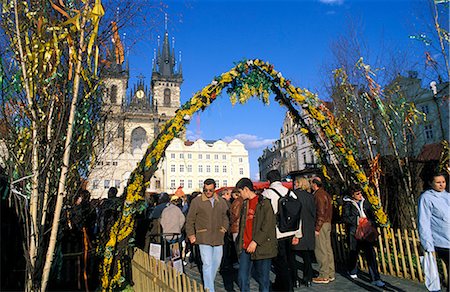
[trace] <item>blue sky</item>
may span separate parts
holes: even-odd
[[[326,98],[322,83],[331,72],[324,72],[324,65],[331,60],[330,43],[347,30],[349,18],[359,19],[362,24],[361,30],[370,49],[375,52],[388,47],[399,52],[407,50],[418,58],[424,54],[423,46],[408,36],[418,32],[417,23],[421,22],[420,15],[426,7],[426,1],[375,1],[321,0],[291,1],[186,1],[165,2],[169,19],[168,30],[171,38],[175,37],[175,52],[181,51],[184,81],[182,88],[181,103],[185,102],[195,93],[211,82],[214,77],[232,68],[234,63],[240,60],[258,58],[269,62],[296,86],[305,88],[318,93],[321,98]],[[188,128],[188,139],[220,139],[229,141],[236,137],[244,143],[249,153],[252,180],[257,178],[258,168],[257,158],[262,154],[262,150],[279,137],[285,110],[273,101],[268,107],[255,98],[245,105],[231,106],[228,96],[224,93],[211,106],[194,118]],[[150,81],[153,50],[156,46],[156,36],[164,33],[164,17],[161,13],[161,25],[145,38],[129,49],[131,87],[135,77],[141,73],[147,77],[146,82]]]

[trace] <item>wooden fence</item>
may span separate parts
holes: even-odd
[[[133,288],[135,292],[159,291],[192,292],[206,292],[202,285],[191,279],[185,274],[181,274],[174,268],[164,262],[152,257],[141,249],[135,248],[131,266],[132,266],[132,272]]]
[[[389,228],[378,228],[379,236],[375,245],[375,249],[378,265],[378,269],[380,273],[408,279],[417,280],[424,283],[424,276],[421,264],[419,259],[420,251],[420,242],[417,230],[404,230]],[[332,233],[332,243],[335,257],[335,261],[341,264],[346,264],[348,253],[348,246],[347,237],[344,225],[336,224]],[[448,272],[443,261],[438,261],[439,270],[443,279],[447,282]],[[361,270],[368,271],[367,262],[359,255],[359,265]]]

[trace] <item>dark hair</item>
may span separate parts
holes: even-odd
[[[254,189],[252,181],[248,178],[241,178],[236,184],[236,188],[239,189],[244,189],[246,187],[251,191],[255,192],[254,191]]]
[[[316,184],[319,188],[323,186],[323,185],[322,181],[316,178],[315,177],[312,181],[312,183]]]
[[[429,177],[428,182],[431,184],[433,181],[435,177],[442,176],[447,180],[447,174],[443,172],[435,171],[436,172],[432,172]]]
[[[362,189],[357,185],[351,185],[348,190],[350,195],[352,195],[356,192],[360,192],[358,191],[362,192]]]
[[[164,192],[162,193],[161,193],[158,200],[158,204],[167,203],[171,200],[170,199],[169,195],[165,192]]]
[[[276,169],[269,171],[266,176],[267,180],[271,183],[278,181],[281,181],[281,176],[280,172]]]
[[[214,179],[210,178],[209,178],[204,181],[204,185],[214,185],[214,188],[216,188],[216,183]]]
[[[118,190],[116,187],[110,187],[108,191],[108,198],[115,198],[117,196]]]

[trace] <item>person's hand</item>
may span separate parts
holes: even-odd
[[[191,243],[192,244],[194,244],[196,240],[196,236],[194,235],[190,235],[192,236],[188,236],[189,240]]]
[[[297,245],[299,243],[300,239],[294,236],[292,239],[292,245]]]
[[[256,242],[252,240],[248,247],[247,247],[246,251],[249,253],[254,253],[256,249],[257,245],[257,243]]]
[[[320,232],[319,231],[315,231],[315,236],[319,236]]]

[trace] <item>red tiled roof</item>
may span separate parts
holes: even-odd
[[[439,160],[440,158],[441,153],[443,149],[443,145],[440,143],[432,143],[434,144],[430,144],[424,145],[420,153],[417,157],[418,161],[422,161]]]

